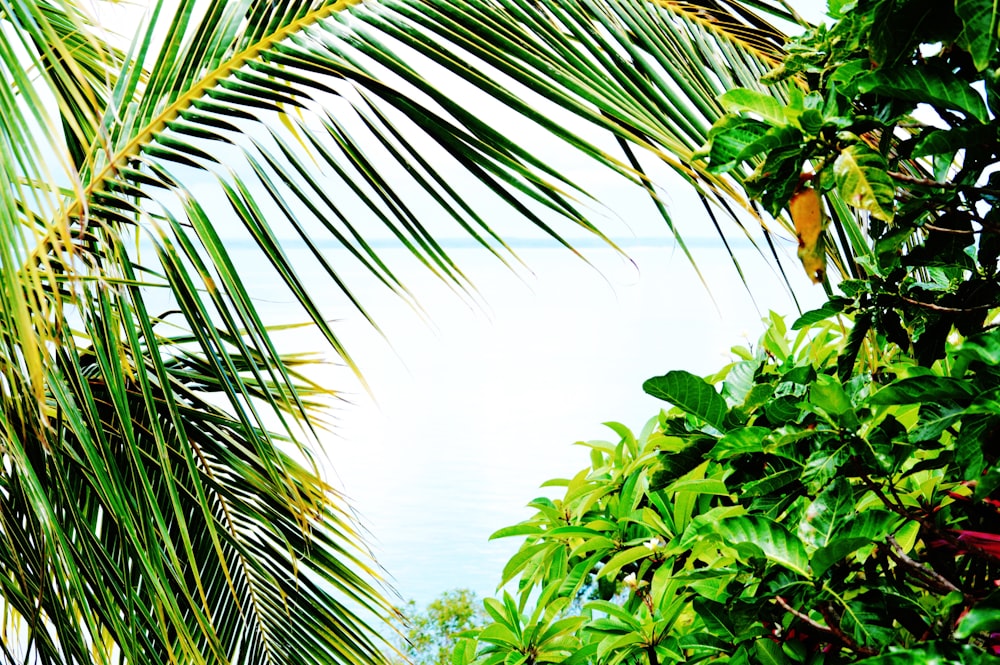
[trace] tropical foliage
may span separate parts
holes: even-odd
[[[418,665],[449,665],[454,644],[460,634],[481,628],[485,622],[486,616],[479,599],[470,589],[455,589],[444,592],[422,609],[417,607],[415,601],[410,600],[402,610],[405,622],[405,631],[394,641],[400,655],[394,662]]]
[[[871,328],[925,365],[943,356],[945,338],[954,328],[966,336],[982,329],[989,310],[1000,305],[997,277],[996,178],[993,168],[1000,154],[995,110],[999,108],[997,13],[991,2],[927,3],[913,2],[840,2],[837,22],[808,33],[790,45],[787,59],[769,78],[800,77],[810,85],[784,106],[755,91],[736,90],[721,99],[731,111],[712,130],[707,156],[710,171],[754,170],[745,180],[749,193],[774,215],[787,206],[794,217],[797,202],[824,194],[833,223],[830,235],[818,235],[823,219],[803,213],[796,222],[803,262],[821,260],[825,250],[837,242],[846,251],[837,255],[843,298],[832,298],[826,310],[858,312],[853,351]],[[847,372],[854,356],[848,353],[843,362]]]
[[[495,534],[525,540],[502,574],[514,592],[485,602],[493,623],[467,636],[455,651],[456,664],[729,662],[734,663],[986,663],[1000,655],[1000,472],[996,453],[1000,376],[996,204],[998,23],[993,2],[856,1],[830,3],[833,20],[789,45],[787,58],[767,79],[797,78],[805,86],[783,103],[753,90],[732,90],[721,99],[731,113],[717,122],[701,155],[716,173],[736,172],[748,191],[773,216],[787,209],[797,231],[804,268],[818,282],[827,279],[824,254],[834,246],[842,294],[794,321],[791,340],[783,318],[773,315],[756,349],[734,349],[735,361],[707,380],[676,370],[647,380],[645,391],[672,404],[637,435],[615,423],[616,442],[587,442],[593,463],[573,477],[546,484],[566,488],[559,498],[538,498],[534,517]]]
[[[137,30],[120,3],[39,0],[0,4],[0,377],[0,584],[3,660],[35,663],[368,662],[379,657],[373,623],[392,614],[352,519],[315,464],[318,409],[331,392],[299,373],[307,357],[280,354],[270,327],[246,289],[230,245],[239,240],[260,251],[252,270],[269,270],[346,365],[356,370],[331,325],[328,289],[317,292],[282,250],[289,238],[303,245],[349,306],[365,311],[351,293],[350,276],[362,271],[407,299],[413,296],[371,239],[390,237],[443,279],[465,289],[465,277],[436,239],[443,219],[504,260],[509,256],[485,211],[501,208],[559,240],[561,227],[596,232],[583,213],[587,195],[436,83],[447,71],[637,184],[671,221],[643,170],[649,155],[680,172],[709,200],[740,199],[734,180],[690,159],[722,111],[715,97],[729,88],[752,85],[781,55],[782,35],[739,3],[612,0],[585,3],[392,0],[369,2],[184,0],[151,3]],[[619,158],[567,130],[555,108],[621,138]],[[444,174],[455,165],[473,177],[469,192],[459,191]],[[753,2],[779,19],[795,18],[778,3]],[[323,251],[324,242],[347,250],[343,265]]]
[[[566,490],[556,499],[541,497],[530,503],[538,512],[523,523],[497,531],[495,537],[525,537],[525,542],[503,571],[503,582],[516,582],[516,596],[485,601],[494,623],[459,645],[457,663],[525,662],[637,663],[720,661],[735,663],[839,663],[867,659],[882,663],[975,662],[998,650],[1000,543],[996,461],[987,435],[1000,421],[993,397],[999,372],[994,351],[1000,337],[992,330],[949,349],[948,362],[924,369],[902,354],[886,355],[874,375],[863,371],[842,382],[835,371],[844,340],[839,323],[826,321],[801,328],[790,341],[783,319],[775,315],[756,349],[734,348],[737,360],[706,381],[680,370],[647,380],[646,391],[675,405],[635,435],[622,425],[609,423],[619,439],[587,442],[593,463],[571,478],[546,483]]]

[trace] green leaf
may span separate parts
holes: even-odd
[[[993,329],[989,331],[967,338],[959,348],[957,352],[959,356],[982,362],[993,366],[1000,365],[1000,329]]]
[[[778,126],[788,124],[784,105],[772,95],[744,88],[727,91],[719,99],[720,104],[729,112],[734,113],[738,112],[753,113],[757,115],[766,122],[772,125]]]
[[[955,630],[955,638],[960,639],[966,639],[977,633],[991,633],[1000,631],[1000,606],[999,599],[996,594],[981,602],[968,611]]]
[[[850,399],[837,379],[828,375],[820,374],[809,388],[809,402],[831,415],[838,416],[853,411],[853,406]]]
[[[643,390],[654,397],[664,400],[693,415],[721,430],[727,411],[725,400],[715,389],[701,378],[682,370],[673,370],[662,376],[650,378],[643,385]]]
[[[756,640],[753,645],[756,656],[756,660],[762,665],[788,665],[790,662],[783,652],[780,645],[766,638]]]
[[[834,538],[847,516],[854,512],[855,505],[851,483],[841,475],[828,485],[805,510],[799,526],[799,534],[805,544],[815,547],[824,547]]]
[[[896,514],[880,509],[868,509],[853,516],[844,522],[837,534],[837,538],[864,538],[872,541],[881,540],[894,531],[902,518]]]
[[[958,150],[966,148],[976,139],[986,139],[986,131],[979,131],[980,127],[961,127],[952,129],[943,129],[933,128],[925,132],[916,142],[911,153],[913,158],[935,155],[954,155]]]
[[[545,535],[549,538],[589,538],[604,535],[599,531],[581,526],[569,525],[567,526],[557,527],[548,531]]]
[[[759,478],[742,484],[739,489],[745,497],[763,497],[775,494],[779,490],[797,481],[802,475],[802,469],[796,465],[770,473]]]
[[[955,13],[963,23],[963,29],[955,43],[971,55],[976,69],[981,72],[987,68],[991,58],[997,50],[997,17],[1000,12],[1000,0],[955,0]]]
[[[500,538],[525,535],[534,535],[542,532],[542,528],[534,524],[521,524],[502,528],[489,535],[489,540]]]
[[[810,577],[807,555],[802,542],[782,525],[766,518],[754,515],[744,515],[723,519],[717,526],[718,532],[728,545],[735,546],[745,543],[751,544],[759,548],[769,560],[785,567],[805,577]]]
[[[740,165],[742,160],[753,156],[754,152],[749,152],[747,148],[759,143],[759,140],[767,134],[769,129],[768,125],[758,120],[739,116],[728,115],[717,121],[709,132],[708,167],[710,173],[724,173]],[[757,152],[765,149],[761,147]]]
[[[728,652],[731,648],[731,643],[706,632],[698,632],[694,633],[689,633],[681,637],[678,641],[679,646],[684,649],[705,650],[716,652]]]
[[[803,481],[816,486],[824,486],[829,480],[835,476],[839,469],[850,457],[849,445],[843,444],[838,447],[824,446],[814,451],[806,461],[803,471]]]
[[[638,545],[624,550],[615,554],[600,570],[599,577],[615,577],[622,567],[638,560],[652,555],[654,551],[644,545]]]
[[[876,70],[858,80],[858,90],[863,94],[872,92],[896,97],[915,103],[927,103],[949,109],[960,111],[984,123],[988,122],[989,116],[983,97],[967,83],[956,76],[942,71],[933,71],[926,67],[908,67],[889,70]]]
[[[911,430],[908,435],[908,441],[912,443],[919,443],[927,441],[937,441],[943,432],[961,419],[965,414],[965,409],[944,404],[927,403],[920,407],[920,417],[916,427]]]
[[[739,455],[764,451],[764,442],[771,430],[767,428],[753,426],[736,429],[729,432],[713,447],[709,454],[712,459],[721,460]]]
[[[661,453],[658,458],[659,467],[653,474],[650,484],[651,491],[658,491],[679,478],[690,472],[703,463],[705,454],[715,445],[716,439],[705,436],[696,437],[689,445],[679,451]]]
[[[892,222],[895,187],[887,173],[887,164],[880,154],[861,144],[855,144],[841,151],[832,166],[839,194],[844,201],[854,207],[869,211],[873,216],[887,222]]]
[[[936,643],[927,643],[907,648],[896,648],[888,653],[861,660],[855,661],[856,665],[992,665],[995,658],[987,655],[972,645],[956,645],[953,641]]]
[[[735,636],[734,628],[728,608],[722,603],[710,600],[697,595],[692,602],[692,607],[698,617],[709,631],[716,636],[731,641]]]
[[[910,404],[914,403],[937,402],[948,400],[960,402],[968,402],[973,396],[972,389],[967,381],[946,377],[931,375],[926,375],[898,380],[882,389],[867,399],[869,404],[880,405]]]
[[[850,554],[871,543],[870,539],[860,538],[837,538],[814,552],[810,561],[810,565],[815,576],[820,577],[835,564],[842,560]]]
[[[754,377],[757,370],[761,365],[760,360],[746,360],[733,363],[726,374],[723,383],[722,394],[728,401],[738,404],[743,403],[755,384]]]
[[[850,299],[846,298],[833,298],[818,309],[811,310],[804,313],[791,325],[791,330],[799,330],[813,324],[830,318],[843,311],[845,307],[854,302]]]
[[[777,127],[772,131],[781,138],[767,151],[765,159],[743,183],[748,194],[759,201],[771,215],[777,217],[797,189],[805,160],[800,131],[792,127]]]

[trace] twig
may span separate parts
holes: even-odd
[[[877,652],[869,648],[861,646],[852,638],[840,629],[826,612],[821,611],[827,624],[820,623],[788,604],[784,598],[777,596],[774,601],[783,609],[791,614],[814,630],[838,641],[851,650],[866,656],[875,655]]]
[[[860,654],[868,656],[876,655],[878,652],[873,649],[859,645],[852,637],[843,632],[839,625],[838,618],[834,615],[832,610],[829,605],[820,605],[819,610],[835,635],[849,648]]]
[[[952,229],[941,227],[925,222],[919,227],[923,229],[928,229],[935,232],[947,234],[968,235],[973,235],[980,232],[982,232],[969,229]]]
[[[890,547],[890,556],[898,563],[913,571],[923,578],[929,584],[934,584],[937,588],[932,590],[940,592],[957,592],[962,593],[960,589],[950,581],[925,564],[915,561],[906,554],[892,535],[886,537],[886,541]]]
[[[893,178],[902,182],[915,185],[965,191],[972,191],[980,193],[993,194],[1000,194],[1000,191],[992,188],[982,187],[951,182],[940,182],[932,179],[913,176],[908,174],[896,171],[888,171],[888,175]]]
[[[899,298],[908,303],[928,309],[936,311],[955,313],[963,313],[993,309],[999,306],[996,304],[984,305],[965,308],[958,308],[939,305],[916,300],[900,294]]]
[[[860,477],[865,486],[877,496],[887,508],[901,516],[911,519],[915,519],[920,520],[907,512],[900,506],[892,502],[878,486],[865,474],[861,474]]]
[[[913,176],[908,174],[896,171],[889,171],[888,175],[897,180],[910,184],[918,185],[951,189],[956,189],[960,186],[956,183],[948,182],[940,182],[932,179]]]

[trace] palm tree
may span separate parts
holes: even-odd
[[[14,663],[358,663],[379,660],[378,626],[394,613],[349,512],[314,464],[319,407],[332,388],[313,384],[299,371],[304,358],[280,354],[225,241],[236,233],[253,243],[344,363],[356,371],[313,287],[283,252],[281,238],[296,237],[355,308],[349,277],[361,269],[406,299],[413,295],[370,240],[374,230],[391,236],[438,276],[461,289],[469,286],[427,222],[444,218],[503,261],[513,256],[489,224],[484,210],[499,204],[562,243],[553,221],[560,218],[600,236],[586,216],[587,194],[434,83],[447,74],[521,114],[651,195],[669,226],[671,219],[645,169],[658,161],[677,171],[724,215],[743,203],[737,173],[722,178],[692,159],[721,110],[715,97],[731,87],[751,85],[781,57],[782,34],[760,18],[796,19],[781,2],[765,0],[406,0],[356,1],[186,0],[152,3],[135,39],[123,39],[111,29],[131,30],[131,19],[111,18],[117,6],[68,0],[38,0],[0,4],[0,206],[0,594],[3,661]],[[616,137],[621,154],[611,156],[538,109],[541,99]],[[478,181],[475,195],[458,190],[441,167],[448,160]],[[331,240],[349,251],[353,265],[333,265],[320,248]]]

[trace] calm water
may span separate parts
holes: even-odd
[[[476,283],[484,305],[472,305],[420,271],[405,267],[405,277],[427,312],[424,318],[359,275],[356,296],[369,307],[389,341],[379,336],[331,290],[324,288],[322,301],[368,380],[376,404],[342,368],[325,368],[316,374],[323,382],[346,391],[353,404],[337,407],[335,429],[324,441],[333,474],[370,531],[370,545],[401,597],[425,604],[447,589],[467,587],[484,596],[494,593],[503,565],[519,544],[516,540],[488,541],[491,532],[529,517],[528,501],[546,492],[538,486],[549,478],[570,476],[587,464],[587,453],[573,442],[614,436],[600,423],[614,419],[636,430],[661,407],[641,391],[643,380],[675,368],[706,374],[725,364],[731,346],[757,340],[769,308],[794,316],[794,305],[782,283],[752,248],[738,251],[757,303],[752,302],[724,251],[707,246],[694,251],[711,290],[711,298],[680,251],[664,246],[628,248],[634,266],[605,248],[587,252],[593,268],[561,249],[526,248],[518,253],[535,274],[520,270],[517,276],[481,251],[457,248],[452,255]],[[300,318],[265,268],[252,273],[261,308],[272,318]],[[822,289],[809,287],[797,265],[790,264],[796,288],[807,309],[823,301]],[[280,337],[286,348],[319,349],[316,335],[296,333]],[[303,251],[291,250],[291,257],[311,284],[321,279]],[[406,251],[387,250],[388,260],[406,263]],[[343,250],[330,250],[331,262],[347,260]],[[240,261],[258,261],[249,250],[239,251]]]

